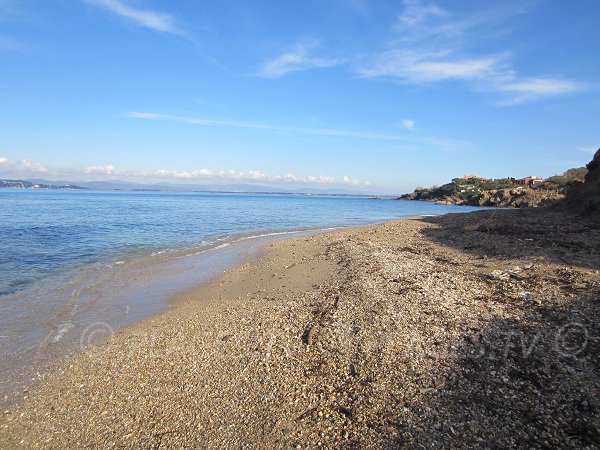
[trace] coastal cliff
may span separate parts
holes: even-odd
[[[564,201],[559,204],[559,208],[565,208],[577,214],[596,214],[600,213],[600,148],[595,153],[593,160],[586,166],[588,173],[586,174],[584,182],[573,187],[569,192]]]
[[[402,195],[399,199],[404,200],[418,200],[431,201],[443,204],[450,204],[476,206],[487,206],[521,208],[530,207],[543,207],[557,204],[564,200],[569,192],[584,182],[589,169],[584,167],[569,170],[561,174],[545,179],[531,176],[523,179],[508,178],[498,179],[490,179],[474,176],[465,176],[461,178],[454,178],[451,182],[438,187],[426,188],[417,188],[414,192]]]

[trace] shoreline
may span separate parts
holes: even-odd
[[[553,213],[540,219],[534,213],[509,210],[405,219],[271,242],[257,260],[247,261],[206,284],[177,297],[177,307],[116,332],[114,336],[67,361],[68,365],[49,375],[17,405],[5,413],[0,423],[0,443],[10,447],[87,446],[198,446],[209,447],[251,445],[269,447],[319,446],[336,448],[348,446],[383,447],[421,443],[461,446],[498,442],[508,445],[549,443],[565,447],[595,443],[598,420],[598,329],[599,306],[591,300],[600,293],[597,225],[589,221],[573,222]],[[469,360],[469,342],[485,341],[487,353],[503,351],[501,335],[513,328],[530,339],[538,335],[531,362],[510,351],[508,362],[489,358]],[[550,355],[556,332],[570,323],[565,312],[573,310],[590,338],[578,355]],[[549,417],[565,426],[548,425]],[[533,378],[546,381],[530,386]]]
[[[23,349],[15,347],[4,354],[12,361],[10,366],[2,367],[3,376],[0,380],[0,402],[3,408],[9,407],[22,399],[22,395],[14,392],[32,389],[40,375],[55,369],[65,360],[74,356],[95,340],[167,312],[179,298],[218,277],[224,272],[240,265],[251,255],[255,259],[261,252],[262,247],[270,242],[300,236],[317,234],[354,227],[359,227],[418,216],[401,217],[363,224],[291,229],[268,229],[217,235],[201,245],[164,249],[136,255],[124,255],[83,268],[56,275],[57,279],[62,279],[77,298],[76,303],[69,305],[65,304],[74,316],[57,319],[52,315],[63,310],[63,305],[55,306],[36,328],[47,330],[35,342],[28,338],[28,344]],[[87,303],[104,303],[98,313],[86,310],[84,317],[80,317],[82,308],[87,308]],[[33,286],[47,297],[46,281],[40,280]],[[99,287],[103,294],[94,294],[95,298],[90,301],[80,297],[90,290],[97,292]],[[129,276],[117,274],[125,271]],[[83,281],[73,281],[74,277]],[[22,308],[28,305],[15,305]]]
[[[84,317],[63,318],[59,321],[49,318],[43,318],[45,323],[57,323],[49,328],[44,338],[23,350],[16,349],[4,355],[12,360],[10,366],[4,367],[0,391],[3,409],[18,403],[23,397],[15,391],[28,391],[38,384],[36,378],[59,368],[61,364],[80,353],[97,340],[158,316],[167,312],[178,303],[179,299],[221,276],[225,272],[259,257],[264,246],[279,240],[327,232],[342,227],[293,230],[265,230],[221,236],[201,247],[189,247],[153,252],[149,254],[117,259],[109,265],[100,265],[114,272],[126,272],[129,276],[119,275],[119,279],[105,271],[102,275],[105,281],[92,280],[84,281],[85,285],[95,283],[108,289],[102,294],[105,299],[102,309],[86,311]],[[87,307],[83,298],[80,303],[70,307],[74,311]],[[109,278],[116,286],[107,286]],[[85,288],[77,289],[78,293],[85,292]],[[70,272],[69,278],[78,272]]]

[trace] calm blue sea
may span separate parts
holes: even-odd
[[[24,289],[32,283],[56,272],[96,262],[118,260],[128,256],[149,254],[170,249],[198,247],[232,235],[239,234],[345,226],[375,222],[412,215],[437,214],[466,209],[420,202],[377,200],[361,197],[240,194],[198,193],[177,193],[13,190],[5,189],[0,191],[0,296]]]
[[[83,329],[99,323],[112,330],[165,309],[169,296],[181,289],[193,287],[240,260],[257,242],[290,232],[365,224],[414,215],[426,215],[468,211],[473,208],[435,205],[431,203],[374,199],[362,197],[201,193],[131,192],[24,190],[1,189],[0,195],[0,362],[0,391],[10,385],[11,378],[16,376],[12,368],[25,366],[53,352],[62,341],[78,342]]]

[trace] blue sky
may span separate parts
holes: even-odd
[[[411,190],[418,185],[442,184],[455,176],[472,173],[490,177],[538,175],[546,176],[587,163],[600,145],[600,27],[600,4],[597,0],[447,1],[308,0],[301,2],[276,1],[68,0],[0,0],[0,176],[77,180],[124,179],[141,182],[224,183],[260,183],[287,188],[316,187],[334,190],[343,188],[392,193]]]

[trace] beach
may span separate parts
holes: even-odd
[[[173,299],[169,311],[120,330],[41,377],[23,401],[3,413],[0,428],[1,448],[243,448],[336,448],[459,447],[484,448],[527,447],[596,448],[600,443],[600,228],[597,221],[546,211],[507,211],[487,210],[473,213],[411,218],[268,243],[261,253],[202,286]]]

